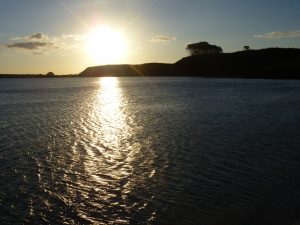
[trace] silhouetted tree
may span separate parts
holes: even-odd
[[[195,43],[187,45],[186,49],[192,56],[195,55],[209,54],[214,53],[223,53],[223,49],[220,47],[215,45],[211,45],[207,42],[197,42],[199,43]]]
[[[244,51],[250,50],[250,47],[249,46],[245,46],[244,45],[243,50],[246,50]]]
[[[51,77],[56,75],[52,72],[48,72],[46,75],[46,76],[50,76]]]

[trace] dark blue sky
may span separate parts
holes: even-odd
[[[127,55],[117,63],[138,63],[158,61],[163,62],[173,62],[186,55],[185,46],[190,42],[206,41],[221,46],[225,52],[241,50],[245,44],[253,48],[278,47],[300,47],[300,0],[273,1],[265,0],[240,1],[236,0],[187,0],[183,1],[175,0],[49,0],[45,1],[37,0],[1,0],[0,17],[0,73],[25,71],[30,72],[43,72],[55,64],[58,72],[78,72],[85,67],[93,63],[86,58],[81,50],[80,43],[63,37],[74,35],[87,35],[95,26],[107,25],[117,30],[121,30],[128,41],[129,46]],[[28,36],[37,33],[42,33],[48,42],[52,41],[52,45],[42,46],[38,48],[7,48],[8,44],[28,41]],[[63,53],[53,48],[64,49]],[[9,64],[18,65],[18,69],[13,67]],[[69,62],[62,65],[62,60]],[[38,66],[32,62],[39,62]]]

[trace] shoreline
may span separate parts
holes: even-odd
[[[58,76],[50,77],[35,75],[29,75],[31,76],[25,75],[0,75],[0,79],[54,79],[75,78],[97,78],[106,77],[127,78],[190,78],[211,79],[233,79],[254,80],[258,80],[256,79],[263,80],[300,80],[300,79],[299,75],[285,77],[275,76],[253,76],[249,77],[245,76],[208,76],[198,75],[200,76],[194,75],[183,75],[173,76],[175,75],[161,76],[82,76],[76,75],[72,76],[62,75]]]

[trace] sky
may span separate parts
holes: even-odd
[[[45,74],[50,71],[56,74],[77,74],[87,67],[105,64],[122,64],[126,63],[135,64],[155,62],[173,63],[189,54],[185,49],[187,44],[203,41],[222,47],[224,52],[241,51],[246,44],[252,49],[272,47],[289,47],[300,48],[300,0],[251,0],[247,1],[239,0],[23,0],[0,0],[0,74]]]

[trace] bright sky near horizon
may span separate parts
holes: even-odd
[[[240,51],[246,44],[255,49],[270,47],[293,47],[300,48],[300,0],[251,0],[247,1],[239,0],[49,0],[45,1],[37,0],[0,0],[0,73],[39,73],[44,74],[52,70],[55,74],[65,74],[78,73],[89,66],[104,64],[116,64],[127,63],[134,64],[152,62],[174,62],[187,55],[185,48],[187,44],[201,41],[205,41],[222,47],[225,52]]]

